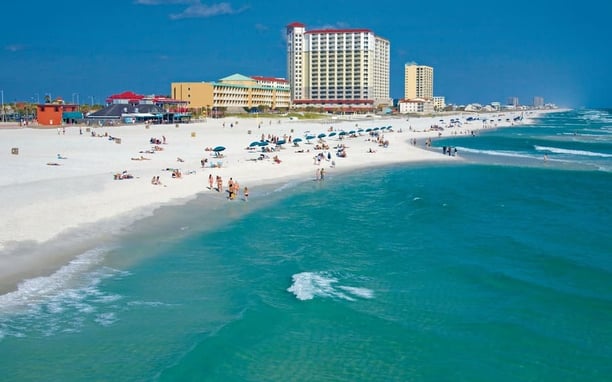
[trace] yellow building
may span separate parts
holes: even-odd
[[[179,83],[171,83],[171,98],[188,102],[187,108],[191,109],[196,109],[207,110],[214,105],[213,98],[213,86],[211,83],[199,82],[183,82]]]
[[[283,108],[290,108],[290,89],[288,81],[284,79],[255,76],[251,77],[235,74],[211,83],[199,82],[183,82],[171,84],[171,92],[172,98],[189,102],[189,108],[207,110],[214,108],[223,107],[230,111],[242,111],[246,108],[256,108],[263,105],[272,109]]]
[[[433,68],[428,66],[418,65],[415,63],[405,64],[405,90],[404,99],[411,99],[420,98],[428,100],[433,99]]]

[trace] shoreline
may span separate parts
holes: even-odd
[[[297,121],[258,119],[251,120],[226,118],[181,125],[134,125],[91,128],[67,126],[65,134],[55,129],[0,129],[3,143],[1,156],[5,157],[0,165],[5,175],[0,181],[0,195],[8,201],[0,233],[0,293],[5,293],[15,289],[23,280],[52,273],[87,249],[93,243],[99,243],[125,228],[152,215],[161,207],[185,204],[208,192],[208,176],[222,176],[224,189],[230,176],[250,189],[250,198],[258,198],[261,189],[314,178],[316,169],[324,167],[328,174],[395,164],[408,163],[456,161],[461,159],[413,145],[411,141],[450,136],[469,136],[468,132],[514,126],[506,121],[522,112],[495,113],[504,117],[502,122],[486,127],[480,121],[438,131],[427,131],[431,125],[440,123],[439,117],[382,118],[354,120]],[[322,150],[313,150],[318,141],[312,138],[312,143],[300,142],[298,148],[286,142],[278,151],[263,154],[270,158],[258,160],[260,152],[246,149],[251,142],[259,140],[262,136],[304,138],[306,134],[327,134],[330,127],[336,132],[370,128],[393,125],[393,132],[382,133],[389,147],[380,146],[365,132],[353,138],[323,138],[330,148],[322,151],[333,155],[337,144],[346,144],[347,158],[333,156],[321,166],[314,165],[313,156]],[[530,120],[546,112],[561,112],[566,110],[532,111],[518,126],[529,125]],[[223,203],[244,203],[243,200],[226,201],[225,193],[211,194],[215,205]],[[221,168],[201,168],[201,159],[224,162]],[[163,150],[150,152],[150,138],[166,140],[160,146]],[[204,148],[224,146],[223,158],[217,158]],[[123,171],[133,174],[131,179],[114,180],[114,175]],[[172,178],[169,168],[180,168],[184,175],[179,179]],[[151,178],[160,176],[163,185],[151,185]],[[458,113],[443,118],[466,118]],[[271,158],[278,154],[281,164],[274,163]],[[19,154],[10,154],[13,147],[19,147]]]

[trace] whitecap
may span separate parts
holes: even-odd
[[[612,156],[612,154],[608,154],[589,151],[579,150],[566,149],[554,147],[540,146],[535,145],[534,148],[538,151],[545,151],[558,154],[563,154],[583,156],[600,157],[608,158]]]
[[[350,301],[356,301],[355,297],[369,299],[374,298],[374,292],[370,289],[358,287],[342,285],[336,285],[340,282],[337,278],[325,272],[302,272],[292,276],[293,283],[287,290],[295,295],[298,300],[310,300],[316,297],[327,298],[335,298]]]
[[[303,272],[292,276],[293,284],[286,290],[296,295],[295,296],[301,300],[310,300],[317,296],[325,297],[332,296],[334,292],[333,284],[337,283],[338,279],[323,276],[319,274],[310,272]]]

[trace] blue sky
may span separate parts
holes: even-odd
[[[423,2],[379,1],[264,1],[230,0],[222,2],[199,0],[61,0],[56,1],[22,0],[2,3],[2,31],[0,35],[0,86],[6,102],[43,99],[45,94],[84,103],[101,102],[109,95],[129,90],[144,94],[169,94],[172,81],[212,81],[233,74],[286,77],[285,26],[294,21],[305,23],[308,29],[333,28],[367,28],[391,42],[391,97],[403,97],[403,66],[410,61],[435,67],[434,94],[446,96],[447,102],[459,104],[474,102],[506,101],[509,96],[518,96],[522,104],[531,104],[533,96],[543,96],[545,100],[562,106],[612,107],[612,30],[610,18],[612,4],[599,0],[588,0],[570,3],[547,0],[496,2],[477,0],[469,2],[451,1]]]

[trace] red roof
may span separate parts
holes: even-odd
[[[305,24],[298,22],[294,22],[287,25],[288,29],[290,27],[305,27]]]
[[[145,97],[143,96],[130,91],[125,91],[125,92],[113,95],[110,96],[109,99],[141,99]]]
[[[371,33],[372,31],[368,29],[322,29],[320,30],[315,30],[304,32],[307,34],[319,34],[338,33]]]
[[[181,104],[186,104],[190,102],[177,100],[161,95],[144,96],[144,95],[137,94],[131,91],[125,91],[125,92],[109,96],[106,101],[108,103],[113,103],[114,100],[128,100],[128,102],[137,104],[144,99],[151,100],[155,103]]]
[[[288,81],[286,79],[282,78],[266,77],[262,76],[251,76],[251,78],[257,81],[277,82],[280,83],[288,83]]]

